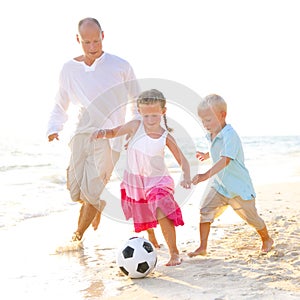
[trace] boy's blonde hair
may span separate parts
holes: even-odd
[[[140,104],[152,105],[151,104],[159,103],[162,109],[164,109],[166,105],[166,99],[163,94],[163,93],[158,90],[154,89],[150,89],[152,90],[147,90],[141,93],[138,98],[137,101],[137,106],[138,108]],[[163,115],[163,116],[166,129],[170,132],[174,131],[173,130],[172,128],[168,127],[167,122],[166,114]]]
[[[227,105],[224,99],[220,96],[216,94],[209,94],[211,95],[207,95],[204,99],[203,98],[200,102],[198,106],[198,112],[209,108],[213,109],[217,109],[220,111],[228,112],[227,111]]]

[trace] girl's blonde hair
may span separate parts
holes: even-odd
[[[160,103],[161,108],[164,109],[166,106],[166,99],[163,94],[163,93],[158,90],[154,89],[150,89],[152,90],[147,90],[141,93],[138,98],[137,101],[137,108],[141,104],[151,105],[152,104]],[[168,131],[168,132],[172,132],[174,130],[172,128],[168,127],[166,115],[165,113],[163,116],[165,126]]]
[[[203,98],[200,102],[198,106],[198,112],[208,108],[217,109],[220,111],[228,112],[227,111],[227,105],[224,99],[220,96],[216,94],[209,94],[211,95],[207,95],[204,99]]]

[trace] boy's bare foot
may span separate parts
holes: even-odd
[[[193,257],[201,255],[199,256],[206,256],[207,254],[207,253],[206,249],[201,249],[200,247],[198,248],[194,251],[187,254],[189,257]]]
[[[173,266],[180,265],[182,263],[182,259],[180,258],[179,254],[172,254],[170,259],[168,263],[165,264],[165,266]]]
[[[266,254],[272,249],[274,242],[272,238],[270,238],[268,239],[263,241],[262,243],[261,252],[262,254]]]

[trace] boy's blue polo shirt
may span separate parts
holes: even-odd
[[[215,175],[212,185],[217,191],[226,197],[231,198],[238,196],[245,200],[251,200],[256,196],[249,173],[244,164],[244,155],[241,141],[238,135],[231,125],[226,125],[212,141],[210,134],[206,135],[211,144],[210,149],[210,155],[214,164],[223,156],[231,158],[230,163],[225,168]]]

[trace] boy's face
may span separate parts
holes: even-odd
[[[222,129],[226,124],[225,120],[226,116],[226,112],[211,108],[206,108],[208,109],[203,109],[197,112],[201,120],[204,127],[208,132],[212,134],[213,137],[217,135]]]

